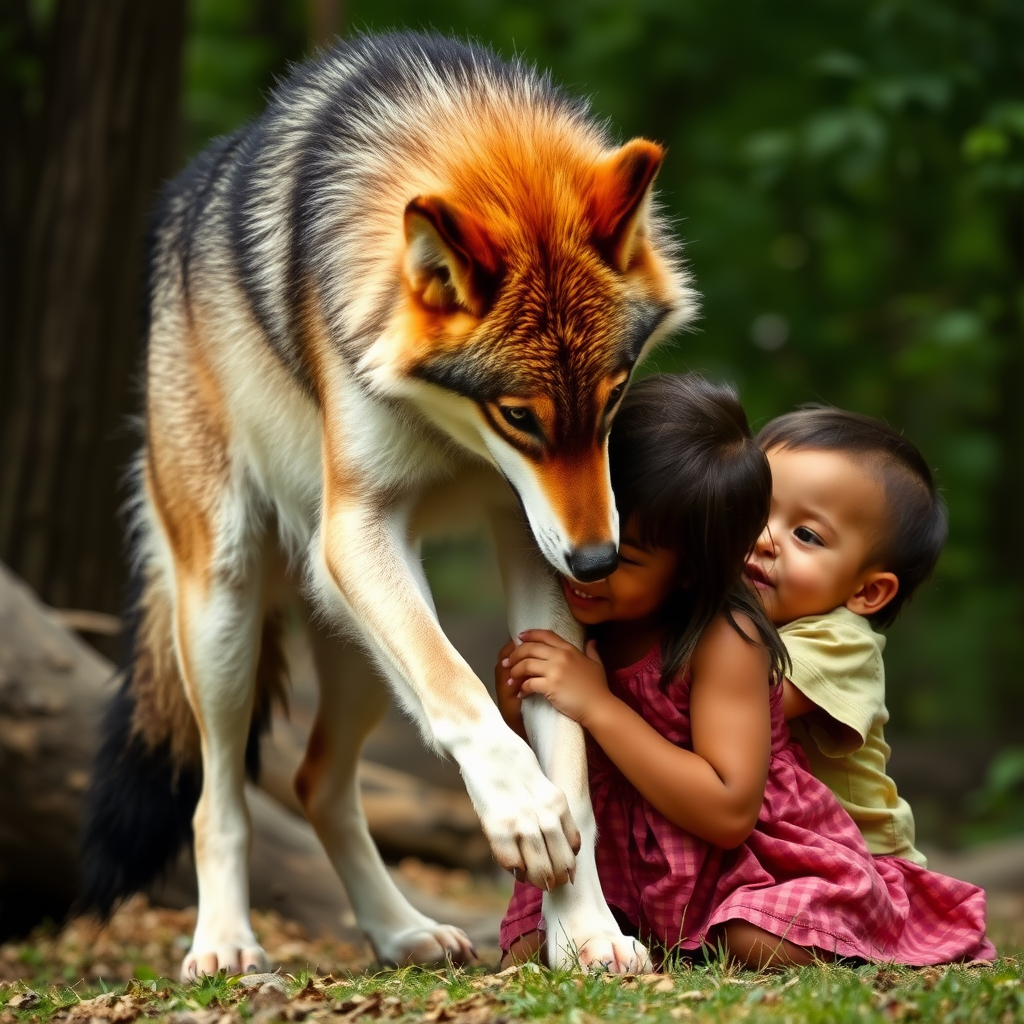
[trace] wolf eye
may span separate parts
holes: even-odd
[[[504,418],[511,426],[518,430],[534,436],[540,437],[539,427],[535,418],[528,408],[521,406],[501,406],[501,411]]]
[[[626,385],[626,381],[622,381],[611,390],[606,403],[604,415],[606,416],[610,415],[624,392]]]

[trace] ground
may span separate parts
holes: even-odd
[[[40,928],[24,941],[0,946],[0,1024],[130,1024],[142,1017],[172,1024],[269,1024],[273,1021],[346,1022],[380,1020],[488,1024],[532,1020],[593,1024],[599,1020],[809,1022],[995,1022],[1009,1024],[1024,1021],[1024,934],[1019,900],[997,902],[1010,916],[993,918],[990,929],[1002,955],[995,965],[963,965],[916,970],[876,965],[855,968],[823,966],[772,974],[743,973],[713,960],[707,967],[670,966],[666,973],[623,978],[559,974],[528,965],[499,973],[496,948],[481,949],[481,964],[467,968],[380,970],[366,946],[309,936],[301,926],[272,912],[253,912],[254,926],[278,971],[274,974],[208,979],[188,987],[172,981],[194,925],[194,909],[179,911],[151,907],[138,896],[123,906],[105,927],[90,919],[74,919],[60,929]],[[448,898],[483,905],[504,897],[504,888],[489,889],[465,874],[411,863],[404,869],[422,886]]]

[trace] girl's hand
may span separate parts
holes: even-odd
[[[510,679],[507,666],[507,661],[517,647],[511,638],[499,651],[494,671],[494,679],[496,702],[503,719],[510,728],[528,742],[522,715],[522,707],[519,698],[519,683]]]
[[[588,641],[584,652],[549,630],[529,630],[519,635],[522,641],[501,663],[513,683],[513,691],[517,685],[519,698],[536,693],[542,695],[560,712],[584,726],[610,702],[616,700],[609,691],[605,672],[594,641]]]

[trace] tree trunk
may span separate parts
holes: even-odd
[[[185,0],[60,0],[44,57],[45,90],[42,111],[34,127],[28,187],[20,223],[8,225],[4,245],[18,244],[20,253],[2,309],[4,338],[0,360],[0,554],[49,604],[111,611],[119,607],[122,585],[119,483],[135,443],[126,420],[135,403],[129,382],[140,357],[140,320],[144,225],[157,185],[177,161],[179,95]]]

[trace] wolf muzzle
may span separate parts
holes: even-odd
[[[567,561],[573,577],[579,582],[587,583],[608,577],[618,566],[618,551],[615,544],[608,542],[600,544],[587,546],[576,549],[569,554]]]

